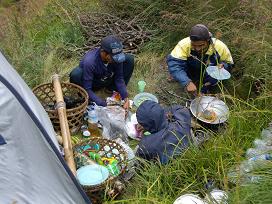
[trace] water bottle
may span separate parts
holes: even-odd
[[[267,145],[266,141],[259,139],[255,139],[253,143],[254,143],[255,148],[262,148],[266,146],[267,146]]]
[[[261,155],[260,155],[250,158],[249,161],[259,161],[268,160],[272,160],[272,155],[270,154],[263,154]]]
[[[262,141],[263,139],[269,147],[270,146],[272,145],[272,130],[271,128],[267,128],[263,130],[261,134]]]
[[[208,195],[207,193],[204,199],[207,203],[217,204],[218,203],[223,204],[227,204],[227,202],[228,196],[226,192],[218,189],[213,189]]]
[[[268,149],[264,148],[256,148],[258,149],[254,148],[249,148],[246,153],[246,158],[249,159],[253,157],[267,153],[267,151],[269,151]]]
[[[88,111],[88,130],[90,131],[91,135],[95,136],[96,137],[100,137],[101,135],[98,125],[98,117],[97,112],[94,107],[90,107],[92,108]]]
[[[261,168],[264,163],[265,165],[265,161],[270,160],[272,160],[272,155],[270,154],[261,154],[263,155],[258,155],[251,158],[243,162],[242,161],[241,168],[242,172],[244,173],[248,173],[257,168]]]
[[[98,121],[98,117],[96,111],[92,106],[91,108],[88,112],[88,121],[90,121],[92,123],[97,123]]]
[[[268,145],[268,142],[266,140],[262,139],[257,139],[253,141],[255,148],[249,148],[246,153],[246,156],[248,159],[259,155],[264,154],[272,150],[272,146]]]

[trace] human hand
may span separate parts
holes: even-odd
[[[143,125],[142,127],[140,124],[136,124],[135,127],[137,134],[137,135],[141,137],[143,135],[144,131]]]
[[[206,86],[210,86],[211,84],[211,82],[207,82],[203,85]]]
[[[123,107],[125,110],[125,118],[127,118],[129,109],[129,101],[127,97],[124,101],[125,101],[123,105]]]
[[[197,90],[197,88],[193,82],[189,82],[187,86],[186,85],[186,90],[189,92],[196,92]]]
[[[130,109],[129,108],[129,99],[127,97],[124,101],[123,108],[126,110]]]
[[[222,64],[218,64],[218,68],[220,69],[224,68],[224,65]]]

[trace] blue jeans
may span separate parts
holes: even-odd
[[[126,58],[126,59],[123,63],[123,72],[125,84],[127,85],[132,75],[134,68],[134,57],[133,55],[125,54]],[[114,74],[113,76],[108,78],[105,80],[94,78],[93,81],[93,89],[96,90],[97,90],[104,87],[108,88],[112,90],[116,90],[115,84],[114,81]],[[75,67],[71,72],[69,76],[70,78],[70,82],[78,85],[82,87],[83,87],[82,78],[83,80],[83,71],[81,67]],[[108,66],[114,66],[110,64],[109,64]]]

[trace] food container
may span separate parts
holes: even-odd
[[[227,105],[221,100],[215,97],[209,96],[202,96],[196,98],[192,101],[190,105],[190,109],[193,115],[199,120],[205,123],[212,124],[218,124],[223,123],[228,120],[229,114],[229,109]]]

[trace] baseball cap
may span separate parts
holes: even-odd
[[[196,25],[192,27],[190,33],[190,37],[191,41],[203,41],[201,40],[205,41],[210,39],[211,35],[211,34],[206,26],[202,24],[196,24]]]
[[[113,35],[108,35],[110,36],[107,36],[101,40],[101,48],[111,55],[114,62],[119,63],[121,63],[125,61],[125,54],[123,52],[123,46],[121,41],[117,36]]]

